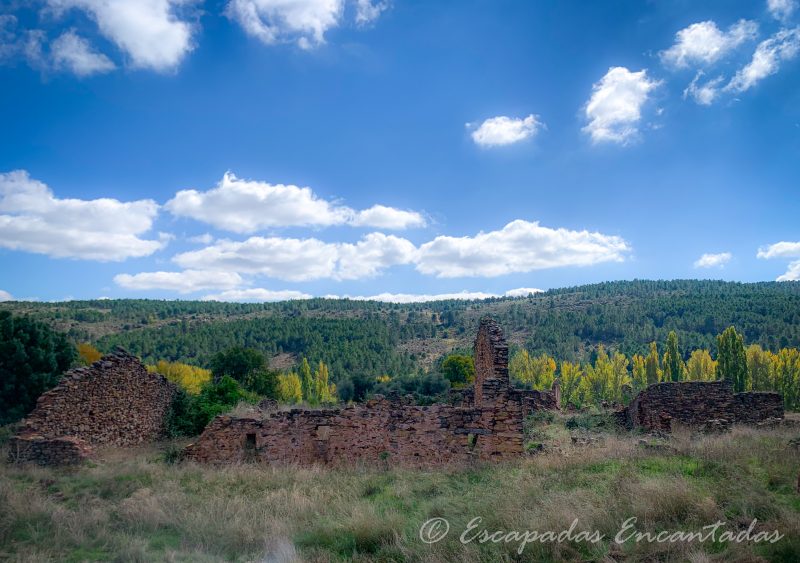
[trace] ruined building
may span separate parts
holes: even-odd
[[[474,387],[461,393],[454,403],[417,406],[404,399],[389,399],[379,396],[363,405],[326,409],[294,409],[269,413],[262,417],[245,417],[219,416],[211,422],[197,441],[186,448],[186,458],[201,462],[233,462],[250,460],[268,463],[327,464],[350,464],[383,460],[402,465],[427,466],[466,461],[470,459],[495,460],[516,457],[523,452],[523,421],[530,411],[540,408],[556,408],[560,399],[557,386],[552,392],[516,390],[510,387],[508,369],[508,347],[499,326],[490,319],[482,319],[474,346],[476,375]]]
[[[690,426],[699,426],[714,421],[727,423],[753,424],[772,418],[784,418],[783,400],[780,394],[772,392],[754,392],[734,393],[731,383],[725,380],[705,382],[698,381],[676,382],[664,382],[651,385],[645,389],[624,409],[617,413],[618,421],[628,428],[640,427],[652,430],[670,431],[674,423]]]
[[[76,463],[92,455],[92,447],[99,445],[128,446],[161,438],[164,434],[166,417],[176,390],[175,386],[159,374],[149,373],[139,359],[119,349],[89,366],[75,369],[65,373],[59,384],[39,398],[35,409],[22,423],[21,428],[9,443],[9,461],[29,461],[41,464],[54,465]]]

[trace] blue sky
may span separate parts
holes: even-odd
[[[3,3],[0,15],[0,299],[129,297],[270,300],[324,295],[375,296],[396,300],[464,292],[499,295],[520,288],[549,288],[608,280],[640,278],[708,278],[745,281],[800,279],[800,8],[796,0],[647,2],[322,0],[45,0]]]

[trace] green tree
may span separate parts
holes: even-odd
[[[664,373],[663,378],[668,381],[681,381],[683,378],[684,365],[678,347],[678,339],[675,331],[670,331],[667,338],[664,357],[663,368]]]
[[[718,353],[718,362],[717,369],[720,377],[731,381],[735,391],[740,392],[745,391],[747,386],[747,365],[746,354],[742,335],[737,333],[734,327],[731,326],[726,329],[717,337]]]
[[[451,354],[441,363],[441,372],[450,382],[453,386],[462,386],[473,382],[475,378],[475,368],[472,356],[457,354]]]
[[[308,360],[304,357],[301,364],[300,371],[300,377],[302,388],[303,399],[310,404],[316,404],[318,401],[316,395],[316,389],[314,383],[311,369]]]
[[[14,317],[7,311],[0,311],[0,425],[16,421],[28,414],[34,408],[37,399],[41,394],[55,385],[63,372],[70,368],[76,357],[75,349],[63,335],[52,330],[48,326],[27,317]]]
[[[229,376],[240,383],[244,383],[247,377],[254,371],[267,368],[267,361],[263,354],[257,350],[239,346],[235,346],[217,354],[211,359],[210,366],[215,383],[225,376]]]

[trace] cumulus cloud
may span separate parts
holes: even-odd
[[[349,221],[351,225],[355,226],[374,227],[397,230],[413,227],[423,227],[427,223],[421,214],[413,211],[401,210],[381,205],[375,205],[370,208],[355,213]]]
[[[741,44],[756,37],[758,33],[758,26],[754,21],[740,20],[729,28],[727,32],[721,31],[714,22],[710,20],[693,24],[677,32],[674,45],[660,53],[662,62],[668,66],[675,68],[685,68],[695,65],[708,65],[718,61]]]
[[[535,136],[544,125],[537,115],[531,114],[524,118],[513,118],[505,116],[498,116],[487,119],[476,129],[470,134],[476,144],[486,147],[501,146],[515,143]],[[466,125],[471,128],[471,123]]]
[[[51,56],[55,67],[67,69],[79,76],[87,76],[95,74],[108,72],[115,69],[114,63],[106,56],[93,50],[88,41],[80,37],[73,31],[68,31],[59,36],[51,45]]]
[[[781,258],[800,258],[800,242],[781,241],[776,243],[759,248],[757,255],[758,258],[766,259]],[[776,281],[795,281],[800,280],[800,260],[794,260],[789,265],[787,271],[776,279]]]
[[[133,67],[150,69],[158,71],[168,71],[174,69],[193,48],[192,36],[193,32],[193,25],[178,15],[179,10],[194,2],[190,0],[46,0],[49,7],[57,13],[70,9],[78,9],[84,11],[97,23],[100,33],[114,43],[118,48],[129,56]]]
[[[763,79],[778,72],[781,63],[795,58],[800,50],[800,26],[792,29],[784,29],[758,44],[750,62],[738,71],[724,89],[735,92],[742,92],[751,88]]]
[[[504,295],[508,297],[526,297],[532,294],[542,293],[543,291],[542,289],[534,288],[527,288],[523,287],[521,288],[517,288],[506,291]]]
[[[256,274],[289,281],[301,281],[330,278],[335,279],[358,279],[374,276],[389,266],[410,263],[414,258],[416,249],[412,243],[405,239],[380,233],[370,233],[356,243],[327,243],[314,238],[303,239],[270,237],[252,237],[242,242],[220,241],[205,248],[180,254],[174,257],[176,264],[188,269],[234,271],[239,273]]]
[[[711,105],[718,97],[720,93],[720,88],[724,78],[720,76],[704,82],[699,82],[705,73],[698,71],[694,78],[687,88],[683,92],[683,99],[690,97],[699,105]]]
[[[758,258],[766,259],[777,258],[789,258],[800,257],[800,242],[794,242],[782,241],[777,243],[776,243],[759,248],[757,255]]]
[[[344,9],[344,0],[232,0],[227,4],[226,15],[241,25],[245,32],[267,44],[273,44],[287,42],[296,42],[302,49],[308,49],[323,43],[326,31],[339,25]]]
[[[507,291],[503,294],[470,291],[464,290],[459,292],[432,294],[388,293],[388,292],[370,296],[342,296],[344,298],[361,301],[376,301],[394,303],[417,303],[448,300],[477,300],[504,297],[527,297],[528,295],[542,292],[544,290],[533,288],[517,288]],[[331,295],[325,297],[332,298],[341,298],[338,296]]]
[[[238,179],[233,173],[226,173],[216,187],[204,192],[191,189],[179,191],[165,206],[173,215],[192,218],[225,230],[238,233],[250,233],[270,227],[351,225],[398,229],[425,225],[425,220],[419,213],[400,210],[380,205],[358,212],[317,197],[310,188]]]
[[[4,290],[0,290],[0,302],[9,301],[10,301],[14,300],[13,296],[8,292]]]
[[[768,10],[773,17],[779,20],[784,21],[790,17],[797,7],[797,3],[793,0],[768,0],[767,3]]]
[[[775,281],[800,281],[800,261],[795,261],[790,263],[788,268],[786,272],[778,277]]]
[[[52,256],[101,261],[116,261],[150,255],[165,245],[168,235],[158,240],[143,239],[139,236],[150,230],[154,219],[158,212],[158,205],[152,200],[121,202],[115,199],[105,198],[92,200],[58,199],[44,183],[32,179],[24,169],[0,174],[0,246],[14,250],[20,250]]]
[[[138,273],[133,275],[127,274],[119,274],[114,277],[115,283],[123,288],[135,290],[153,290],[157,289],[175,291],[182,293],[190,293],[201,290],[226,290],[239,287],[244,283],[240,275],[234,272],[191,270],[186,270],[179,272],[169,272],[163,271]]]
[[[626,241],[619,237],[593,232],[546,228],[535,222],[517,220],[508,224],[501,230],[464,237],[440,236],[420,247],[417,258],[417,271],[439,277],[459,277],[474,276],[493,277],[511,273],[566,266],[583,266],[612,261],[623,261],[630,248]]]
[[[356,23],[359,25],[365,25],[374,21],[379,17],[381,13],[389,9],[391,3],[387,0],[381,0],[377,1],[369,0],[356,0]]]
[[[638,133],[638,124],[641,119],[641,111],[650,94],[661,82],[649,79],[645,69],[634,73],[624,67],[612,67],[601,80],[593,85],[593,93],[585,108],[585,113],[588,123],[582,130],[591,136],[592,142],[613,142],[625,144],[634,138]]]
[[[707,268],[722,267],[730,261],[732,257],[732,254],[728,252],[718,253],[714,254],[710,253],[706,253],[694,262],[694,268]]]
[[[314,297],[308,294],[293,290],[271,290],[263,288],[250,288],[248,289],[237,289],[225,291],[217,294],[207,295],[200,299],[204,301],[247,302],[272,302],[303,299],[309,299]]]

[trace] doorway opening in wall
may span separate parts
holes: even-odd
[[[256,447],[256,433],[247,433],[245,439],[245,448],[244,446],[245,454],[245,459],[249,461],[255,459]]]
[[[468,441],[467,441],[470,451],[474,450],[476,446],[478,438],[477,434],[470,433],[469,435],[468,433]]]

